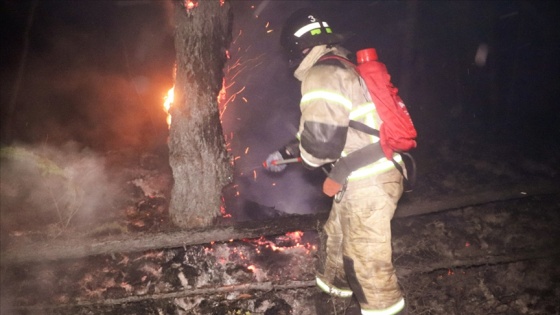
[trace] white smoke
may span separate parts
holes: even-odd
[[[2,163],[0,167],[2,175],[0,182],[0,194],[2,201],[0,208],[2,229],[9,232],[33,231],[37,233],[43,233],[50,237],[55,237],[65,232],[73,225],[91,224],[96,222],[96,218],[102,216],[104,210],[110,209],[118,191],[111,181],[105,167],[104,158],[86,148],[80,148],[76,143],[69,143],[61,147],[42,146],[34,147],[20,145],[1,148]]]

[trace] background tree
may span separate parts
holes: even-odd
[[[178,227],[191,228],[208,226],[220,213],[222,188],[231,180],[232,170],[226,149],[219,114],[217,97],[222,85],[223,69],[226,59],[226,50],[231,40],[232,13],[229,2],[221,0],[184,1],[175,1],[175,13],[176,31],[175,35],[176,65],[175,99],[171,113],[172,117],[169,142],[170,164],[173,172],[174,186],[171,195],[169,212],[172,220]]]

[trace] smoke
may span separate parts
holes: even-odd
[[[105,167],[105,161],[103,157],[75,143],[68,143],[61,147],[44,146],[34,147],[22,145],[1,148],[2,163],[0,167],[2,176],[0,182],[0,195],[2,199],[0,210],[2,218],[1,223],[3,231],[36,231],[41,230],[51,237],[55,237],[67,231],[70,226],[74,227],[86,224],[90,226],[96,222],[101,222],[97,218],[105,219],[113,208],[119,190],[110,177]]]
[[[299,84],[289,69],[280,45],[280,35],[282,26],[287,16],[300,7],[306,6],[310,3],[306,1],[240,1],[232,3],[234,15],[233,32],[234,40],[229,50],[231,58],[226,66],[226,83],[228,96],[242,90],[228,106],[222,117],[224,131],[228,138],[230,152],[235,159],[235,184],[227,189],[226,198],[230,198],[228,211],[238,220],[271,218],[285,213],[300,214],[312,213],[329,208],[329,199],[324,197],[319,187],[324,177],[321,171],[311,172],[298,164],[289,165],[285,172],[277,174],[266,171],[261,165],[267,156],[295,138],[300,116],[299,107],[300,89]]]
[[[105,158],[74,142],[70,142],[62,146],[58,147],[44,145],[40,146],[16,145],[0,148],[0,163],[0,228],[1,234],[0,249],[2,253],[10,242],[20,240],[33,241],[63,237],[76,239],[85,236],[103,223],[114,221],[121,213],[115,211],[117,198],[123,186],[117,185],[105,166]],[[9,289],[10,283],[25,283],[26,279],[39,278],[34,288],[38,295],[52,291],[52,285],[59,280],[53,277],[52,267],[46,267],[41,263],[25,266],[25,273],[14,272],[6,274],[3,269],[0,281],[0,314],[16,314],[11,307],[18,295]]]

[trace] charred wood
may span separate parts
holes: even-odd
[[[156,249],[172,248],[238,239],[255,238],[264,235],[279,235],[290,231],[303,230],[316,230],[326,221],[327,213],[320,213],[315,215],[295,216],[289,216],[277,218],[271,221],[251,222],[240,223],[234,226],[219,226],[194,230],[182,230],[172,232],[153,234],[125,235],[111,238],[92,240],[77,239],[55,240],[47,243],[25,244],[11,244],[7,250],[2,254],[2,265],[37,261],[71,259],[95,255],[123,252],[135,252]]]
[[[284,284],[276,284],[271,282],[257,283],[251,283],[212,288],[192,289],[176,292],[156,294],[150,294],[138,296],[133,296],[116,299],[105,299],[97,301],[86,301],[69,304],[47,305],[39,305],[16,307],[13,309],[24,310],[40,310],[60,308],[67,308],[83,306],[100,305],[117,305],[138,302],[147,300],[170,299],[193,296],[208,295],[214,295],[238,291],[242,292],[255,291],[261,291],[284,290],[314,287],[316,281],[292,281]]]
[[[184,230],[153,234],[124,235],[117,237],[89,240],[79,239],[55,240],[48,242],[29,244],[14,243],[8,244],[2,255],[1,264],[9,264],[48,260],[56,260],[77,258],[95,255],[187,246],[234,239],[254,238],[263,235],[277,235],[292,231],[299,230],[303,231],[318,230],[327,219],[328,213],[317,213],[319,214],[278,217],[272,220],[255,222],[245,222],[232,226],[215,226],[204,229]],[[403,218],[486,204],[530,198],[553,193],[558,189],[536,185],[531,188],[526,189],[522,195],[519,190],[509,190],[502,192],[488,192],[466,195],[462,198],[452,197],[438,200],[404,199],[395,213],[395,218]]]

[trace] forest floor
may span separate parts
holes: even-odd
[[[400,283],[406,296],[408,314],[560,314],[560,268],[556,262],[560,256],[560,195],[558,181],[560,156],[557,149],[550,151],[550,143],[526,150],[513,146],[498,133],[480,139],[465,131],[456,137],[462,141],[432,141],[416,151],[418,183],[414,191],[403,196],[393,223],[393,255]],[[319,255],[320,228],[306,231],[292,231],[286,226],[286,234],[203,244],[138,252],[123,252],[54,261],[38,260],[14,264],[2,263],[0,314],[14,314],[293,314],[357,314],[356,301],[332,299],[314,286],[314,266]],[[165,155],[114,152],[105,156],[106,164],[118,175],[119,199],[114,200],[101,220],[80,220],[81,213],[73,213],[72,224],[66,224],[58,218],[38,216],[17,203],[19,185],[2,182],[2,257],[17,246],[54,239],[80,237],[89,243],[100,237],[164,232],[173,228],[168,219],[167,206],[172,181]],[[421,205],[437,205],[431,212]],[[19,173],[23,181],[32,175]],[[484,195],[483,200],[470,197]],[[527,143],[517,143],[526,149]]]

